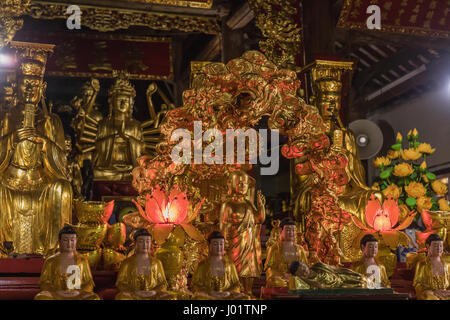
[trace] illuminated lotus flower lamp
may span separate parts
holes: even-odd
[[[372,195],[365,209],[365,221],[363,222],[355,216],[351,216],[355,225],[363,231],[354,239],[353,246],[358,249],[360,241],[366,234],[374,234],[380,241],[378,257],[382,263],[386,266],[388,276],[392,275],[396,266],[396,257],[391,250],[396,250],[399,244],[408,246],[409,242],[414,243],[406,233],[399,231],[407,228],[412,222],[417,212],[413,211],[409,212],[403,221],[399,222],[400,209],[398,206],[397,200],[390,197],[384,201],[382,206],[377,196]]]
[[[194,226],[190,224],[196,217],[205,199],[203,199],[193,207],[187,197],[186,193],[180,190],[179,185],[173,186],[168,194],[159,187],[155,188],[152,193],[146,196],[145,210],[135,201],[133,201],[138,209],[139,213],[146,221],[150,223],[150,231],[157,244],[161,246],[156,252],[155,255],[163,264],[166,277],[171,290],[178,290],[187,283],[187,275],[181,277],[184,279],[178,279],[184,264],[183,253],[180,249],[184,243],[184,232],[192,239],[196,241],[204,241],[204,236]],[[182,232],[177,226],[179,226],[185,231]]]

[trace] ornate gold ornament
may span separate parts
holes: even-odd
[[[184,0],[127,0],[129,1],[136,2],[140,2],[156,4],[165,5],[184,7],[201,8],[203,8],[208,9],[212,7],[213,1],[213,0],[196,1]]]
[[[296,70],[295,58],[300,49],[301,41],[301,28],[294,19],[297,12],[296,5],[299,2],[295,0],[249,0],[249,4],[257,16],[256,19],[256,25],[262,32],[263,36],[268,39],[259,42],[260,48],[271,61],[280,68],[284,68]]]
[[[91,29],[103,32],[113,31],[121,29],[127,29],[132,26],[143,26],[158,30],[178,30],[186,32],[201,32],[207,34],[217,34],[221,31],[216,17],[208,17],[154,12],[138,11],[134,10],[97,7],[86,5],[79,5],[82,13],[81,21],[82,25]],[[68,4],[62,3],[56,3],[41,1],[34,1],[27,12],[27,14],[36,19],[65,19],[69,16],[66,12]]]
[[[12,40],[17,31],[21,29],[23,25],[23,20],[18,17],[24,14],[30,4],[30,0],[3,0],[0,4],[0,49],[9,44]]]

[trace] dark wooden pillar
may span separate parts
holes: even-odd
[[[306,64],[310,63],[318,57],[323,57],[335,54],[334,48],[335,28],[336,23],[333,5],[334,0],[303,0],[303,32]]]

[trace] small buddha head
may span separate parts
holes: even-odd
[[[280,226],[281,230],[281,235],[280,233],[281,239],[282,241],[291,242],[295,242],[296,236],[296,226],[295,221],[290,218],[284,218],[281,222]]]
[[[360,243],[360,247],[364,258],[374,258],[377,256],[378,250],[378,240],[371,234],[367,234],[361,239]]]
[[[429,257],[439,257],[442,255],[443,251],[443,240],[439,235],[435,234],[431,234],[426,240],[425,244],[426,242],[427,253]]]
[[[293,261],[289,266],[289,270],[292,275],[298,276],[303,278],[307,278],[310,274],[310,270],[308,266],[304,263],[299,261]]]
[[[316,104],[322,117],[326,121],[331,120],[338,115],[340,109],[341,101],[340,91],[341,89],[341,83],[337,81],[329,80],[325,81],[321,81],[318,85],[319,91],[317,99]]]
[[[39,103],[46,88],[46,84],[43,79],[48,52],[53,52],[53,46],[49,45],[17,42],[13,42],[11,46],[12,48],[16,48],[18,61],[17,83],[16,88],[18,101],[35,105]]]
[[[245,172],[238,170],[240,171],[232,171],[228,173],[227,178],[227,183],[229,195],[230,194],[246,195],[250,187],[250,178]]]
[[[59,237],[59,243],[60,251],[63,252],[72,252],[76,251],[77,239],[77,233],[74,227],[67,225],[66,224],[59,232],[58,239]]]
[[[133,109],[134,99],[136,95],[136,92],[132,84],[129,82],[124,73],[119,73],[110,89],[108,93],[108,100],[110,107],[110,114],[123,114],[129,117],[131,117]]]
[[[209,236],[208,239],[209,247],[209,251],[211,256],[223,256],[225,252],[225,239],[221,232],[217,231],[213,231]]]
[[[151,250],[151,245],[152,237],[148,230],[144,228],[139,228],[135,233],[133,239],[134,237],[135,247],[135,253],[140,254],[149,254]]]

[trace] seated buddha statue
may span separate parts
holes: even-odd
[[[88,259],[76,251],[77,238],[77,234],[74,228],[70,226],[64,226],[59,233],[59,242],[60,252],[50,257],[45,261],[40,278],[40,287],[42,291],[35,296],[34,300],[100,300],[99,296],[93,292],[94,283],[92,277],[89,265]]]
[[[319,262],[309,267],[304,263],[299,261],[295,261],[290,264],[289,269],[290,273],[295,276],[290,279],[289,286],[290,290],[324,289],[353,288],[367,288],[367,282],[365,276],[349,269],[332,266]]]
[[[390,282],[387,275],[385,266],[379,262],[376,258],[378,251],[378,241],[372,234],[367,234],[361,239],[360,244],[362,255],[361,260],[352,264],[352,270],[353,270],[368,277],[370,277],[373,272],[375,272],[375,283],[379,283],[379,287],[390,288]],[[375,270],[370,271],[370,266],[374,266],[379,268],[379,274]]]
[[[215,231],[208,237],[209,249],[209,256],[204,260],[199,263],[192,277],[191,287],[194,294],[193,299],[202,300],[222,300],[249,299],[249,296],[240,292],[240,283],[237,271],[233,262],[224,254],[225,244],[224,236],[219,231]]]
[[[415,269],[413,284],[415,288],[417,299],[424,300],[450,300],[450,262],[446,261],[442,259],[443,247],[443,240],[436,234],[431,234],[426,241],[427,254],[426,258],[418,262]]]
[[[297,237],[295,221],[289,218],[286,218],[281,221],[280,225],[281,233],[278,242],[269,247],[265,264],[266,278],[266,285],[268,288],[277,287],[288,287],[289,280],[292,276],[288,269],[291,262],[300,261],[306,264],[308,264],[307,254],[301,245],[297,244],[296,241]]]
[[[166,291],[167,283],[161,261],[150,255],[152,237],[146,228],[139,228],[134,235],[135,247],[134,254],[124,260],[121,264],[117,277],[116,286],[120,291],[115,298],[117,300],[174,300],[175,296]]]
[[[125,78],[124,74],[119,74],[108,93],[108,100],[110,107],[110,111],[107,117],[99,121],[93,157],[94,177],[95,180],[114,180],[116,181],[132,179],[131,172],[133,168],[138,166],[137,159],[144,153],[145,145],[141,123],[132,117],[133,105],[136,92],[131,83]]]

